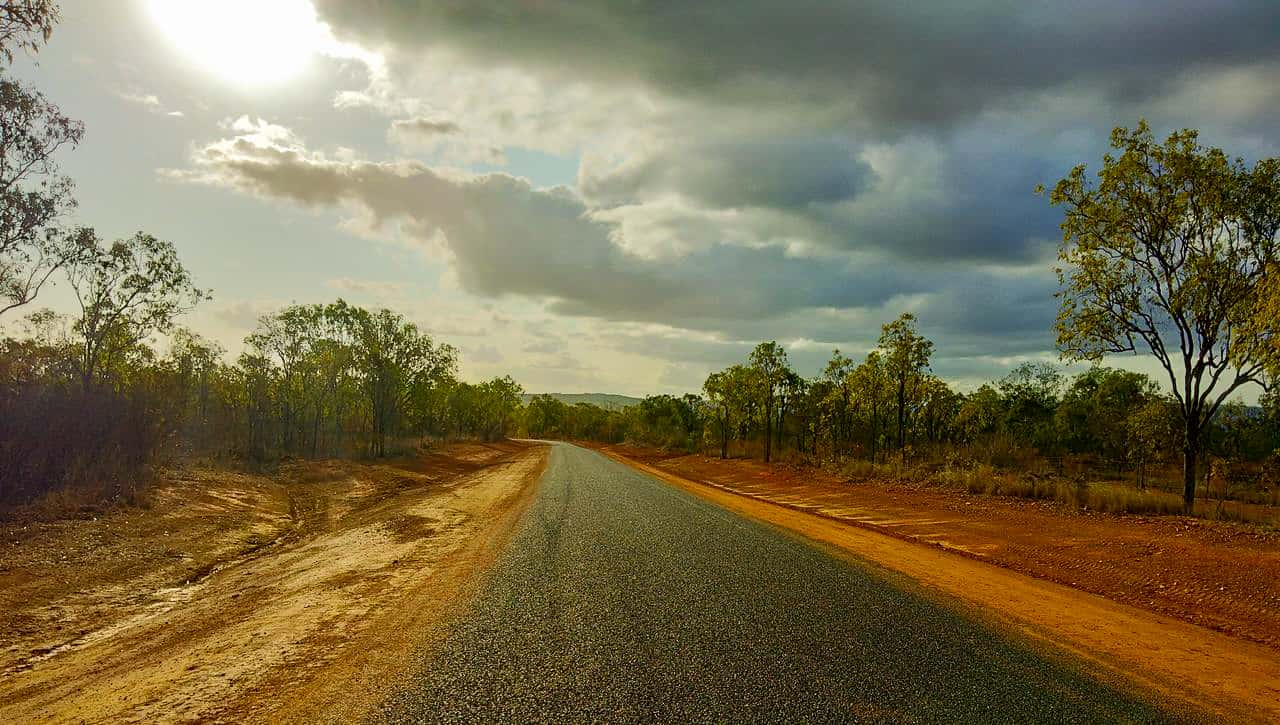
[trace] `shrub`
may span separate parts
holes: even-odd
[[[85,390],[45,384],[27,384],[5,390],[0,397],[0,505],[25,504],[61,491],[62,498],[90,503],[115,500],[136,503],[147,480],[153,460],[169,435],[169,426],[145,393],[123,394],[107,389]]]

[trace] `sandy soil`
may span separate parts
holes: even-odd
[[[1160,521],[1081,515],[1054,508],[970,497],[941,491],[869,490],[806,473],[781,470],[746,461],[723,462],[695,456],[670,457],[650,451],[605,447],[605,453],[739,513],[787,528],[905,575],[926,586],[973,605],[1028,634],[1089,659],[1137,685],[1179,700],[1187,700],[1233,721],[1280,722],[1280,659],[1274,626],[1280,592],[1274,572],[1280,569],[1280,543],[1267,533],[1182,520]],[[1125,592],[1132,582],[1173,582],[1183,579],[1181,595],[1148,599],[1147,583]],[[1221,625],[1218,632],[1193,623],[1200,618]],[[1180,618],[1159,611],[1185,603]],[[1214,595],[1196,599],[1195,593],[1215,590]],[[1146,553],[1136,558],[1131,551],[1140,545]],[[1259,579],[1257,588],[1235,587]],[[1185,567],[1171,563],[1191,559]],[[1128,596],[1101,596],[1090,591]]]
[[[451,445],[432,455],[392,464],[325,462],[294,464],[271,477],[198,469],[174,473],[153,495],[151,509],[119,511],[94,520],[0,527],[0,721],[153,722],[195,720],[217,722],[351,720],[376,705],[411,651],[435,636],[437,625],[466,595],[527,502],[546,459],[546,447],[507,442],[499,445]]]

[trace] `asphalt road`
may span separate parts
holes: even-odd
[[[1173,718],[1049,655],[1045,655],[882,571],[836,555],[778,529],[745,519],[588,450],[556,443],[535,499],[474,605],[453,624],[442,645],[425,654],[413,686],[384,703],[382,715],[395,722],[731,721],[1012,722],[1163,722]]]

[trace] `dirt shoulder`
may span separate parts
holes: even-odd
[[[546,447],[507,442],[491,445],[458,444],[417,459],[379,465],[336,461],[295,464],[270,477],[198,468],[174,473],[153,493],[151,509],[117,511],[97,519],[0,526],[0,720],[148,722],[159,720],[289,721],[352,720],[378,703],[413,650],[434,638],[437,625],[464,599],[528,502],[546,459]]]
[[[699,456],[670,456],[640,449],[608,446],[602,452],[739,513],[780,526],[906,575],[924,585],[978,607],[1027,634],[1077,654],[1143,687],[1214,710],[1219,716],[1240,721],[1280,721],[1280,655],[1276,643],[1280,543],[1267,533],[1179,519],[1164,521],[1083,515],[1050,507],[896,486],[859,486],[837,481],[812,471],[789,471],[750,461],[720,461]],[[1179,591],[1173,595],[1159,594],[1164,582]],[[1171,617],[1160,608],[1178,608],[1183,616]],[[1206,620],[1220,625],[1216,631],[1201,625]],[[1252,582],[1269,576],[1269,583],[1253,587]]]

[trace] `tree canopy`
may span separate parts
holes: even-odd
[[[1134,129],[1116,128],[1110,140],[1115,154],[1106,154],[1094,181],[1080,164],[1055,186],[1049,199],[1064,210],[1057,343],[1068,359],[1097,360],[1110,353],[1149,352],[1164,370],[1183,419],[1184,495],[1187,507],[1193,504],[1196,481],[1196,461],[1205,429],[1222,404],[1243,385],[1261,382],[1274,352],[1271,325],[1259,330],[1255,320],[1264,279],[1277,262],[1280,211],[1280,159],[1265,159],[1250,166],[1216,148],[1202,146],[1194,130],[1175,131],[1159,144],[1144,121]]]

